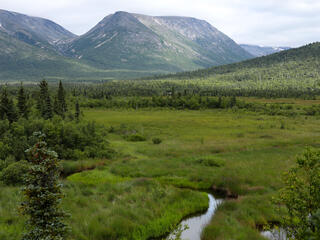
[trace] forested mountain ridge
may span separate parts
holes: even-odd
[[[240,61],[253,57],[231,39],[204,21],[187,17],[154,17],[124,12],[117,12],[106,17],[87,33],[77,36],[55,23],[49,20],[8,11],[0,10],[0,46],[2,50],[0,54],[2,74],[1,72],[1,80],[36,80],[40,78],[75,80],[96,80],[132,78],[161,73],[177,72],[191,70]],[[43,64],[38,61],[39,56],[45,60],[51,60]],[[66,69],[56,65],[63,65],[68,62]],[[85,67],[85,71],[79,68]]]
[[[237,71],[249,71],[255,69],[273,70],[277,68],[282,68],[282,70],[288,72],[293,71],[297,71],[301,70],[306,74],[319,74],[320,54],[320,42],[315,42],[317,43],[312,43],[305,46],[275,53],[270,55],[252,59],[244,61],[237,63],[230,64],[192,71],[174,74],[159,76],[156,78],[172,78],[174,77],[179,78],[202,77],[211,75],[237,73]],[[272,78],[272,75],[268,76]]]

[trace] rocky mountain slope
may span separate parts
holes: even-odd
[[[154,17],[124,12],[117,12],[106,17],[92,29],[87,33],[77,38],[65,47],[65,54],[86,60],[90,63],[103,68],[132,69],[146,70],[179,71],[188,70],[241,61],[253,57],[244,50],[231,39],[204,21],[192,18],[182,17]]]

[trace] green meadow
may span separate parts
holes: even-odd
[[[98,159],[78,161],[62,161],[65,175],[62,180],[64,192],[63,207],[70,215],[67,221],[71,227],[69,239],[86,240],[121,239],[148,239],[162,236],[173,230],[182,219],[191,214],[204,211],[208,206],[208,198],[204,191],[214,190],[225,190],[238,198],[226,199],[219,207],[211,222],[205,229],[201,239],[265,239],[259,234],[258,227],[273,222],[277,222],[281,213],[270,201],[282,185],[281,178],[283,172],[290,168],[298,155],[302,153],[306,146],[319,146],[320,142],[320,118],[316,116],[277,116],[263,115],[253,112],[235,109],[196,110],[144,109],[139,110],[83,109],[84,118],[102,124],[109,132],[106,137],[111,147],[117,152],[113,159]],[[22,233],[25,219],[19,215],[18,205],[21,200],[19,187],[3,186],[0,195],[0,223],[0,239],[19,239]],[[292,99],[292,104],[304,105],[302,100],[297,103]],[[160,139],[162,143],[154,144],[154,138]]]

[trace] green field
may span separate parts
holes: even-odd
[[[85,109],[84,118],[104,125],[109,131],[107,138],[112,148],[116,150],[116,156],[110,160],[93,160],[93,166],[100,165],[97,169],[74,174],[63,180],[65,196],[63,203],[64,209],[72,215],[67,221],[72,228],[69,239],[97,240],[101,239],[146,239],[160,236],[172,230],[183,217],[206,209],[208,202],[206,195],[195,190],[209,190],[213,188],[227,189],[239,198],[229,199],[222,204],[203,234],[202,239],[263,239],[255,227],[279,220],[279,214],[270,202],[271,198],[282,185],[281,174],[292,165],[296,157],[307,145],[318,146],[320,142],[319,117],[296,116],[292,117],[262,115],[257,113],[234,109],[224,110],[202,110],[196,111],[186,110],[182,111],[165,109],[159,110],[121,110]],[[24,220],[16,209],[20,200],[19,187],[2,187],[0,194],[0,215],[5,217],[0,219],[0,239],[18,239],[23,229]],[[144,137],[145,141],[131,141],[130,135]],[[152,142],[152,138],[159,138],[163,141],[159,145]],[[77,163],[69,160],[69,166]],[[304,105],[302,100],[296,104]]]

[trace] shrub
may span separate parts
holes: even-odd
[[[152,140],[153,144],[159,144],[163,141],[159,138],[153,138]]]
[[[28,162],[26,161],[20,161],[11,164],[3,170],[0,176],[1,179],[5,184],[10,185],[16,185],[21,184],[23,183],[24,175],[28,170],[29,168]]]
[[[11,155],[10,155],[4,160],[0,160],[0,171],[6,168],[11,164],[15,162],[15,158]]]
[[[134,135],[130,135],[126,137],[127,141],[137,142],[142,141],[146,141],[146,138],[144,136],[137,134],[132,134]]]
[[[286,206],[288,214],[283,216],[281,226],[284,228],[290,239],[319,239],[317,238],[305,238],[306,235],[309,234],[315,237],[320,235],[320,228],[315,228],[313,224],[317,222],[318,213],[317,212],[320,207],[320,190],[319,186],[320,182],[320,150],[314,150],[307,148],[303,155],[297,158],[296,165],[289,170],[284,176],[284,186],[280,191],[278,199],[275,199],[277,203]]]

